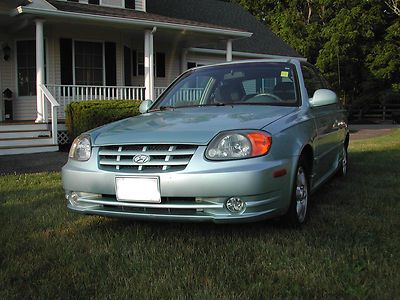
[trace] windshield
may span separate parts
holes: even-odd
[[[152,108],[152,110],[193,106],[222,105],[275,105],[294,106],[298,105],[298,98],[296,95],[296,87],[294,66],[288,63],[272,62],[266,63],[241,63],[202,68],[187,72],[169,88],[165,91]]]

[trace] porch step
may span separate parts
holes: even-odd
[[[48,145],[52,143],[52,138],[46,137],[36,137],[34,138],[20,138],[4,139],[0,139],[0,147],[7,147],[26,146]]]
[[[6,155],[25,154],[39,153],[50,152],[55,152],[59,150],[59,149],[58,145],[48,144],[50,145],[44,145],[28,146],[8,147],[0,147],[0,155]]]
[[[50,132],[47,130],[27,130],[25,131],[0,131],[0,139],[9,139],[28,138],[46,137],[50,137]]]
[[[59,151],[58,145],[53,144],[48,124],[31,124],[27,123],[21,124],[8,124],[0,123],[0,155],[24,154]]]
[[[9,123],[0,123],[0,132],[9,131],[26,131],[39,130],[46,131],[50,129],[50,125],[48,124],[23,123],[19,124]]]

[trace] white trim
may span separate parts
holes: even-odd
[[[38,9],[24,6],[20,6],[12,12],[12,17],[23,13],[46,17],[44,16],[63,17],[89,21],[93,21],[126,25],[137,25],[145,27],[152,27],[156,26],[163,29],[169,29],[181,31],[185,30],[206,33],[216,35],[226,35],[232,38],[240,38],[251,37],[253,33],[242,31],[218,28],[214,28],[202,26],[189,25],[157,21],[136,19],[130,19],[118,17],[93,15],[81,13],[47,10],[49,9]]]
[[[261,58],[280,59],[297,59],[301,61],[307,61],[307,59],[302,57],[283,56],[266,54],[257,53],[245,52],[236,51],[232,51],[232,55],[241,57],[250,58],[256,58],[263,59]],[[226,50],[213,49],[199,48],[190,48],[188,49],[190,52],[206,54],[222,55],[226,55]]]
[[[37,117],[35,121],[36,123],[40,123],[47,122],[48,118],[43,96],[40,91],[41,87],[45,80],[44,76],[45,72],[44,61],[44,20],[40,19],[35,19],[35,24],[36,38],[35,42],[36,46],[36,83],[37,113]]]
[[[226,45],[226,61],[232,61],[233,57],[232,56],[232,40],[230,39],[228,39]]]

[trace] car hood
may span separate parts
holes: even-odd
[[[215,135],[222,131],[238,129],[261,129],[271,123],[296,110],[294,107],[268,106],[249,106],[237,106],[203,107],[177,108],[177,109],[153,112],[115,122],[96,129],[91,132],[94,145],[105,145],[138,143],[143,144],[165,143],[170,144],[191,144],[204,145],[208,144]]]

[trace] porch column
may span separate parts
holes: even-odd
[[[154,67],[153,44],[153,31],[151,30],[146,30],[145,32],[144,45],[144,67],[145,89],[146,87],[145,94],[145,99],[149,99],[154,100]]]
[[[181,72],[182,74],[185,70],[186,72],[187,66],[187,55],[188,51],[187,49],[183,49],[181,55]]]
[[[37,87],[36,91],[37,95],[37,114],[36,123],[42,123],[46,121],[46,113],[44,107],[44,100],[41,92],[40,87],[44,82],[44,41],[43,26],[44,20],[37,19],[35,20],[36,28],[36,79]]]
[[[230,39],[227,40],[226,51],[226,61],[232,61],[232,40]]]

